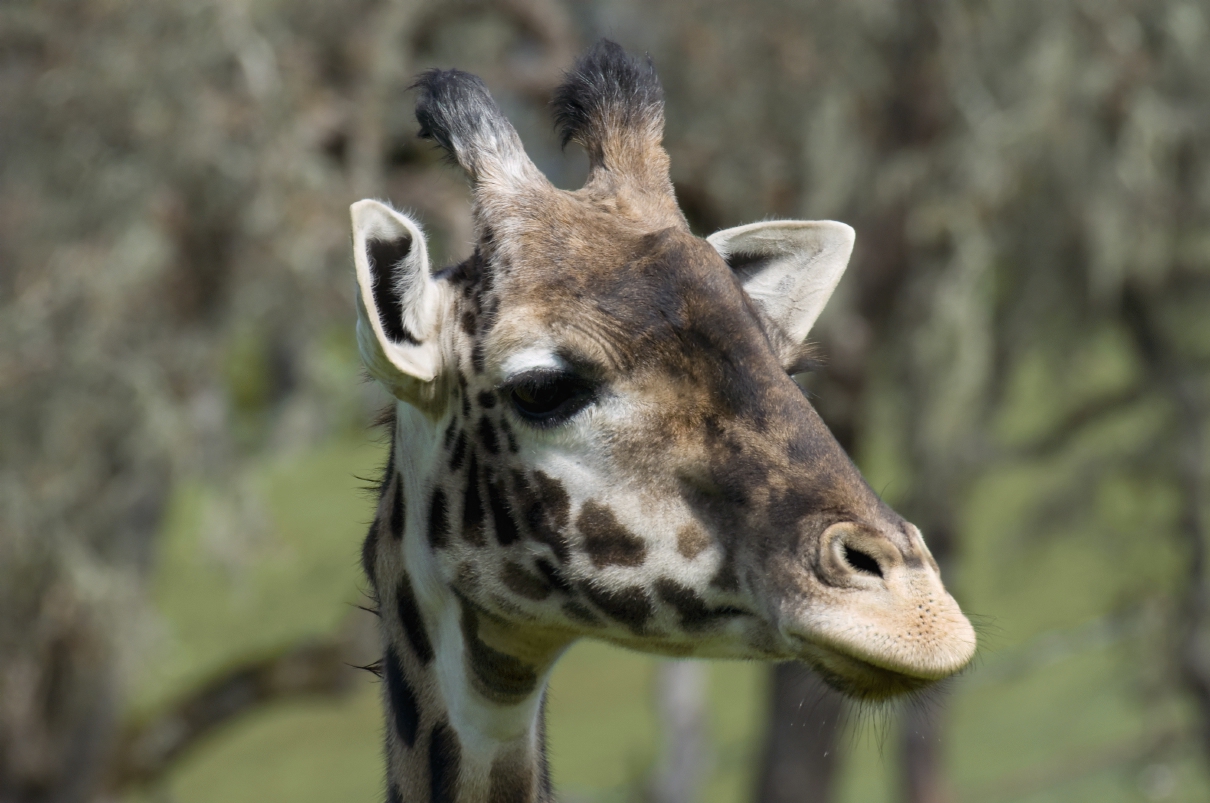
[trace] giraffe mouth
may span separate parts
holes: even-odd
[[[857,700],[877,702],[913,693],[933,685],[944,678],[934,676],[923,677],[900,670],[881,666],[868,660],[823,646],[799,636],[794,636],[799,646],[797,660],[811,667],[823,681],[838,692]]]

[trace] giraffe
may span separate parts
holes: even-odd
[[[926,686],[965,667],[975,652],[975,632],[946,589],[921,534],[873,493],[811,406],[797,379],[813,364],[805,338],[847,265],[855,232],[839,222],[765,221],[696,238],[677,206],[662,144],[663,94],[652,66],[605,39],[580,58],[552,101],[562,139],[583,145],[591,166],[583,189],[559,191],[530,162],[515,131],[477,77],[455,70],[430,70],[415,81],[421,136],[433,140],[467,172],[473,187],[474,253],[461,263],[434,272],[419,223],[384,203],[366,199],[351,205],[358,306],[357,341],[367,371],[394,396],[389,459],[361,559],[377,605],[382,637],[388,802],[445,803],[551,801],[544,737],[544,693],[553,665],[582,636],[665,656],[803,661],[834,686],[857,698],[879,700]]]

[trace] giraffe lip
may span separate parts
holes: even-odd
[[[855,699],[870,701],[881,701],[923,689],[940,681],[942,677],[914,675],[899,669],[883,666],[866,659],[823,645],[797,634],[790,635],[798,644],[796,659],[808,665],[833,689]]]

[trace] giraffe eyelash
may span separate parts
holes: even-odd
[[[817,372],[824,367],[824,362],[812,344],[804,344],[797,348],[785,368],[786,372],[791,376],[800,374]]]
[[[596,386],[582,377],[567,371],[539,369],[527,372],[511,380],[501,388],[501,393],[510,403],[514,410],[526,423],[541,428],[555,427],[565,422],[596,400]]]

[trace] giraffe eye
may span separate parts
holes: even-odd
[[[541,427],[553,427],[565,422],[594,400],[594,388],[589,382],[573,374],[559,371],[542,371],[528,373],[511,382],[505,389],[505,394],[516,411],[526,421]]]

